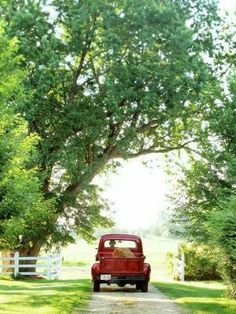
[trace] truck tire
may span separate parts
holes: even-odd
[[[142,288],[142,282],[137,282],[136,285],[136,290],[141,290]]]
[[[119,287],[123,287],[127,284],[125,283],[121,282],[117,284]]]
[[[145,281],[142,283],[141,290],[143,292],[148,292],[148,283],[149,282]]]
[[[94,280],[93,285],[93,291],[96,292],[100,292],[100,282],[98,280]]]

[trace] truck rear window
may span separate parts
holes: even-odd
[[[133,249],[137,248],[137,243],[135,241],[123,240],[106,240],[104,243],[104,247],[107,248],[111,247],[120,248],[129,248]]]

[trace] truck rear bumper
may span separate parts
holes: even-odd
[[[101,283],[113,284],[113,283],[117,284],[118,283],[126,283],[135,284],[135,283],[147,280],[147,278],[146,277],[141,275],[141,276],[123,275],[111,275],[111,279],[109,280],[102,280],[101,281],[100,276],[96,276],[95,280],[99,281]]]

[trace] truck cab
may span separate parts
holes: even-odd
[[[100,291],[100,284],[105,284],[109,285],[114,283],[123,288],[127,284],[135,285],[137,290],[144,292],[148,292],[148,284],[150,277],[151,268],[150,264],[144,262],[145,258],[143,252],[143,248],[141,238],[135,235],[125,234],[106,234],[101,237],[99,243],[96,255],[96,260],[91,269],[93,285],[93,289],[96,293]]]

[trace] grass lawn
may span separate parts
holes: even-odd
[[[225,297],[225,286],[218,282],[186,282],[182,283],[178,282],[154,282],[154,285],[161,291],[165,294],[174,299],[178,303],[184,307],[189,310],[190,313],[195,313],[199,314],[208,313],[214,313],[225,314],[236,313],[236,300],[231,300]]]
[[[89,279],[71,279],[69,280],[57,280],[53,281],[43,280],[0,280],[0,313],[3,314],[23,313],[38,314],[66,314],[70,313],[77,308],[79,313],[87,304],[91,296],[91,284]]]

